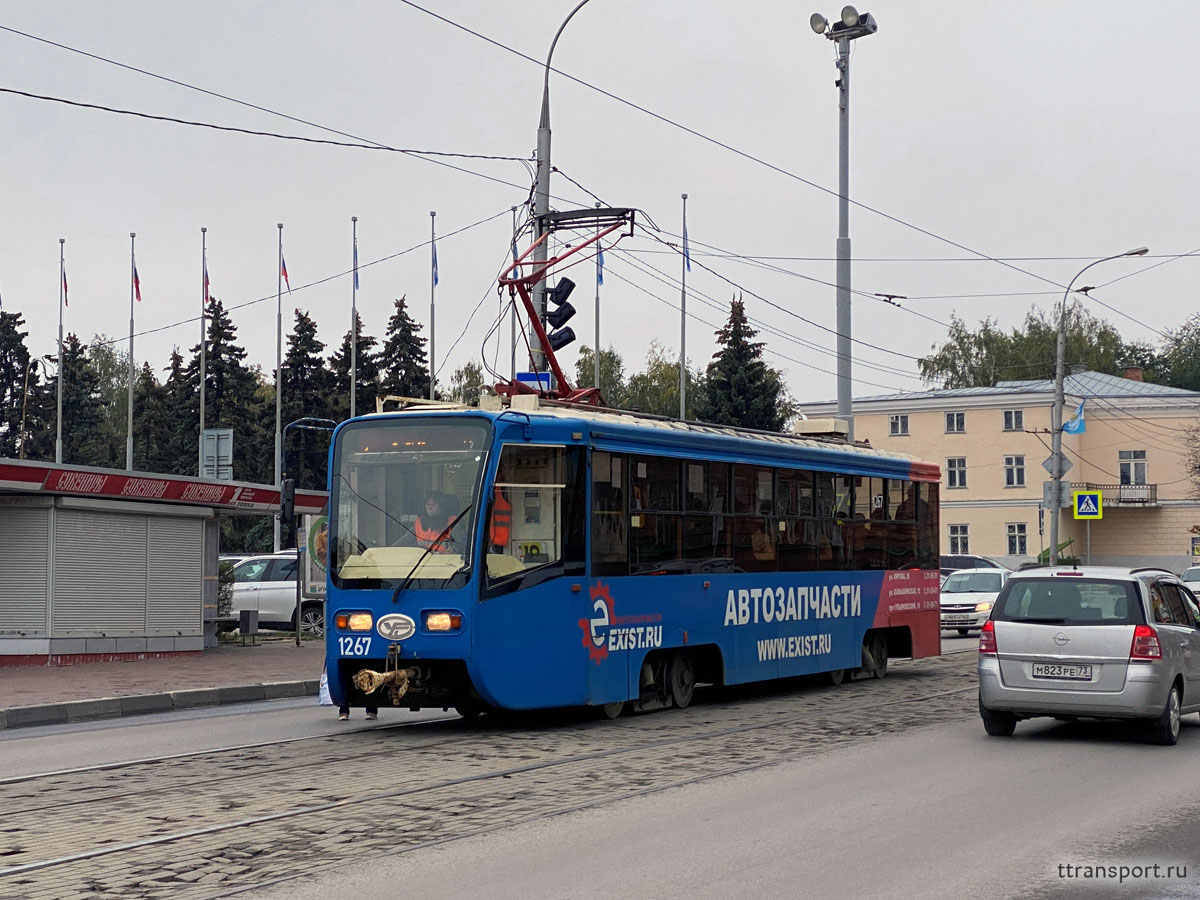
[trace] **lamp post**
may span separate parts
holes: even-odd
[[[544,217],[551,211],[549,207],[551,160],[551,136],[549,94],[549,78],[552,55],[558,40],[566,26],[573,17],[589,0],[581,0],[566,17],[558,29],[551,43],[544,68],[544,81],[540,120],[537,132],[535,191],[534,195],[535,239],[543,238]],[[532,299],[540,320],[545,323],[547,310],[546,303],[545,282],[543,278],[534,288]],[[545,354],[536,343],[531,341],[534,371],[546,371]],[[535,269],[547,259],[546,241],[542,241],[535,246],[532,257]]]
[[[840,21],[831,23],[819,12],[810,16],[810,26],[815,33],[837,42],[837,68],[840,75],[835,83],[839,90],[839,227],[837,243],[836,304],[837,357],[837,416],[848,424],[848,440],[853,441],[854,435],[851,401],[852,376],[851,323],[851,244],[849,234],[849,147],[850,41],[877,32],[876,22],[869,13],[859,14],[855,7],[848,5],[842,9]]]
[[[1058,556],[1061,485],[1063,473],[1062,434],[1064,398],[1065,355],[1067,303],[1074,284],[1087,270],[1101,263],[1124,257],[1142,256],[1148,253],[1148,247],[1141,247],[1129,251],[1095,260],[1079,271],[1070,281],[1064,293],[1060,309],[1056,350],[1055,393],[1052,411],[1052,453],[1051,460],[1054,507],[1050,516],[1050,541],[1048,562],[1052,565],[1057,564]]]

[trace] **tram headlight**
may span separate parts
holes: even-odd
[[[357,632],[367,632],[371,631],[374,623],[372,614],[368,612],[355,612],[351,613],[338,613],[335,617],[335,625],[338,630],[345,630]]]
[[[432,632],[458,631],[461,627],[462,621],[462,614],[443,611],[438,612],[426,612],[425,617],[425,630]]]

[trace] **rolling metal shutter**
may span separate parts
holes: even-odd
[[[15,508],[6,506],[0,512],[0,584],[0,636],[45,636],[47,632],[49,528],[50,508]]]
[[[55,508],[54,545],[55,581],[52,609],[54,637],[93,636],[121,637],[146,635],[147,567],[147,516],[121,513]]]
[[[147,617],[147,636],[197,635],[202,633],[203,581],[202,561],[204,519],[151,516],[146,519],[148,528],[146,609]]]

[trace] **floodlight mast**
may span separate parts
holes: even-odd
[[[548,388],[526,384],[514,377],[512,381],[495,385],[498,395],[509,397],[518,394],[536,394],[548,399],[599,406],[605,405],[599,387],[572,388],[557,361],[554,339],[561,331],[552,336],[546,332],[531,291],[544,280],[548,272],[557,266],[567,268],[596,258],[600,241],[619,230],[616,240],[633,234],[634,209],[593,208],[552,213],[539,217],[537,239],[503,271],[498,280],[500,288],[508,287],[510,296],[519,296],[539,347],[530,347],[531,364],[538,349],[544,356],[546,367],[555,379],[555,386]],[[552,258],[544,258],[549,235],[561,230],[593,232]],[[565,296],[574,284],[564,279],[568,286],[559,301],[566,309]],[[573,334],[567,339],[561,346],[573,339]],[[574,261],[562,266],[574,256]]]

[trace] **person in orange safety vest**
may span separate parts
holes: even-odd
[[[497,486],[495,490],[490,526],[490,542],[493,553],[507,553],[511,532],[512,508],[506,497],[504,488]]]
[[[443,509],[443,498],[437,492],[432,492],[426,497],[424,512],[417,517],[414,527],[414,532],[419,546],[423,548],[431,548],[433,552],[449,552],[445,544],[450,541],[448,513]]]

